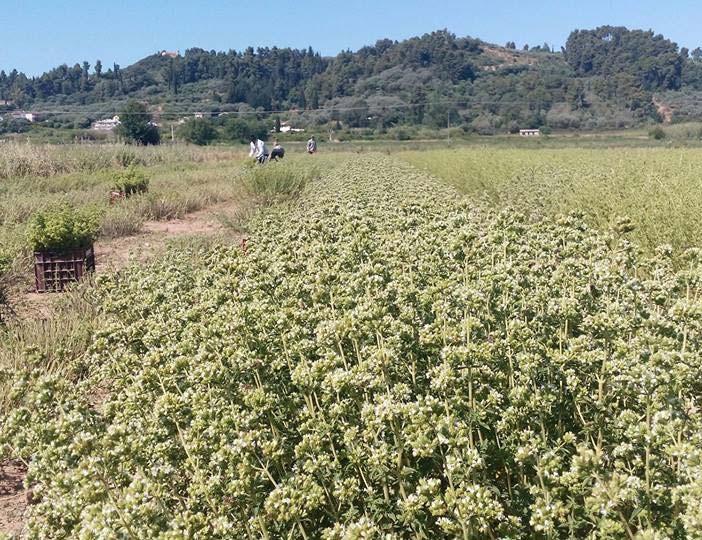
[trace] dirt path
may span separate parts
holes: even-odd
[[[18,461],[5,461],[0,463],[0,533],[4,533],[10,535],[21,535],[24,528],[28,503],[28,492],[24,488],[23,483],[26,472],[26,467]]]
[[[182,218],[168,221],[151,221],[144,223],[142,233],[134,236],[120,238],[97,242],[95,246],[96,260],[96,272],[111,271],[118,270],[133,262],[143,263],[150,259],[159,252],[164,250],[168,241],[181,237],[209,237],[230,234],[232,240],[241,240],[239,235],[223,225],[223,220],[230,218],[237,209],[232,203],[223,203],[187,215]]]
[[[132,236],[99,241],[95,243],[96,266],[96,274],[118,271],[132,263],[142,264],[165,250],[168,242],[178,238],[205,238],[219,236],[234,243],[240,243],[244,236],[223,224],[234,220],[238,208],[235,203],[229,202],[212,206],[171,221],[145,222],[142,233]],[[25,525],[31,492],[25,489],[23,484],[27,469],[21,462],[10,460],[0,461],[0,535],[5,534],[21,537]],[[26,291],[27,284],[12,292],[10,298],[16,318],[25,319],[31,318],[47,320],[52,317],[52,306],[60,294],[39,294]]]

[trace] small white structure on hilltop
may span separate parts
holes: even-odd
[[[163,51],[159,51],[158,55],[163,57],[176,58],[181,55],[179,51],[173,51],[161,50]]]
[[[520,129],[519,132],[520,136],[527,137],[537,136],[537,137],[541,135],[541,133],[539,129]]]
[[[92,129],[96,131],[111,131],[118,127],[121,124],[119,116],[114,116],[113,118],[109,119],[100,120],[93,123]]]

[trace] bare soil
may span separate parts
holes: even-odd
[[[20,461],[8,461],[0,462],[0,533],[4,533],[8,535],[21,535],[23,531],[25,523],[29,492],[25,488],[23,484],[26,473],[26,468]]]
[[[119,270],[133,262],[144,263],[164,249],[168,241],[180,237],[195,236],[208,237],[220,234],[224,234],[229,231],[221,222],[220,216],[229,214],[235,210],[231,203],[223,203],[187,215],[180,219],[165,221],[149,221],[144,223],[142,232],[138,235],[101,241],[95,244],[96,266],[96,272]],[[232,233],[233,240],[237,237],[237,233]]]
[[[483,49],[486,54],[499,62],[499,66],[485,66],[483,69],[487,71],[493,71],[500,67],[511,65],[534,65],[536,62],[534,55],[527,54],[520,51],[506,49],[495,47],[483,46]]]

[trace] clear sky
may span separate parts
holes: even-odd
[[[385,37],[399,40],[445,27],[461,36],[468,35],[499,44],[514,40],[518,46],[548,43],[558,47],[562,46],[571,30],[608,24],[653,30],[691,49],[701,45],[702,2],[698,0],[455,0],[349,0],[342,2],[327,0],[264,1],[210,0],[0,0],[0,70],[16,68],[32,76],[63,63],[101,60],[106,67],[115,62],[125,66],[160,49],[183,51],[192,47],[221,50],[242,49],[248,46],[273,46],[312,47],[326,55],[332,55],[344,49],[355,49]]]

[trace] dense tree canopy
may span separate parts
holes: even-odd
[[[576,30],[569,36],[564,51],[565,59],[578,75],[606,77],[623,75],[635,78],[633,82],[646,90],[674,90],[680,88],[683,63],[684,59],[676,44],[660,35],[655,35],[652,31],[632,30],[622,27],[603,26],[592,30]]]
[[[151,56],[124,70],[117,65],[105,72],[100,61],[96,62],[96,69],[91,75],[89,62],[72,66],[62,65],[32,80],[14,70],[8,77],[4,72],[0,75],[0,99],[15,99],[25,103],[60,95],[67,96],[79,95],[84,103],[118,95],[128,94],[150,86],[165,86],[175,94],[182,85],[210,80],[224,81],[224,102],[246,103],[254,107],[268,108],[284,105],[315,109],[321,100],[354,94],[354,84],[361,79],[377,75],[391,68],[415,69],[428,68],[440,79],[456,82],[475,78],[474,58],[482,52],[478,40],[459,38],[443,30],[401,42],[382,40],[355,53],[346,50],[333,59],[325,58],[311,49],[263,48],[224,52],[208,51],[198,48],[188,49],[183,57]]]
[[[505,49],[468,37],[458,37],[444,30],[399,42],[385,39],[354,52],[346,50],[329,59],[312,50],[273,47],[222,52],[193,48],[180,55],[155,54],[123,69],[117,63],[106,69],[102,62],[63,65],[32,79],[17,71],[0,71],[0,107],[21,108],[40,107],[48,111],[69,111],[46,115],[44,122],[51,127],[86,127],[93,121],[119,113],[128,99],[136,99],[173,118],[202,110],[216,115],[242,112],[259,122],[266,118],[265,111],[286,110],[301,125],[325,125],[346,128],[386,130],[409,125],[422,125],[434,129],[450,124],[483,133],[549,125],[556,128],[623,127],[658,116],[652,93],[681,89],[702,90],[702,50],[679,50],[676,44],[652,32],[607,26],[591,30],[575,30],[561,53],[552,52],[549,44],[519,50],[512,40]],[[229,138],[240,138],[245,121],[228,126]]]

